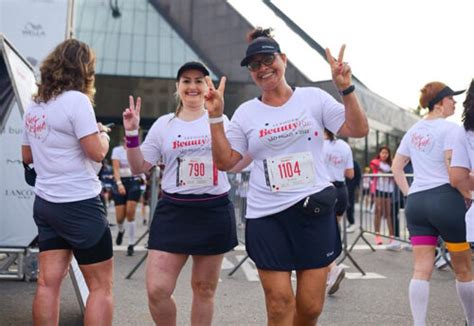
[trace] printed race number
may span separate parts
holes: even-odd
[[[204,156],[202,157],[184,157],[178,158],[177,186],[196,187],[200,187],[217,185],[217,169],[214,165],[211,157]]]
[[[310,152],[289,154],[271,158],[264,161],[266,167],[268,179],[272,192],[276,192],[285,190],[301,188],[314,184],[315,179],[313,166],[314,164],[312,156]]]

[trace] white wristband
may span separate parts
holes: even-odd
[[[139,134],[139,133],[138,129],[134,130],[125,130],[125,135],[128,136],[138,136]]]
[[[221,117],[209,118],[208,117],[209,124],[213,124],[222,123],[224,121],[223,116],[219,116]]]

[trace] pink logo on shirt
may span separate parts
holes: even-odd
[[[413,132],[411,136],[411,143],[414,147],[416,150],[427,153],[430,152],[433,146],[433,136],[427,129],[423,128],[422,128],[417,131]]]
[[[282,133],[295,130],[304,127],[308,124],[304,121],[298,121],[294,122],[288,123],[272,128],[264,128],[259,130],[259,137],[261,138],[269,135],[273,135]]]
[[[46,135],[47,127],[46,121],[46,117],[43,113],[41,116],[38,116],[28,113],[25,118],[25,128],[28,133],[37,139],[44,139]]]
[[[339,155],[331,153],[326,156],[326,162],[330,165],[332,165],[336,167],[343,163],[343,158]]]
[[[195,146],[201,146],[205,145],[210,144],[210,138],[208,137],[201,137],[203,138],[199,138],[184,140],[183,141],[175,140],[172,143],[172,149]]]

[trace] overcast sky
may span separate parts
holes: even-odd
[[[272,0],[278,7],[294,20],[323,47],[329,47],[335,55],[343,43],[347,44],[345,59],[351,66],[354,74],[371,89],[396,104],[405,108],[414,108],[418,105],[419,91],[426,82],[437,80],[445,83],[455,90],[467,88],[474,75],[474,38],[470,32],[474,30],[474,1],[468,0],[399,0],[395,1],[357,0],[320,1],[316,0]],[[248,20],[255,25],[268,26],[274,25],[276,38],[282,43],[287,39],[295,39],[289,33],[284,25],[272,24],[275,20],[260,1],[250,0],[228,0],[237,10],[245,12]],[[281,44],[283,49],[304,73],[314,80],[329,79],[329,71],[311,51],[302,45],[293,45]],[[457,97],[457,120],[459,121],[464,95]]]

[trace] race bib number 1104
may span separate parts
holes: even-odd
[[[312,156],[310,152],[303,152],[301,153],[294,153],[270,158],[264,161],[267,176],[272,192],[277,192],[292,189],[303,188],[314,184],[315,179],[314,170],[314,164]]]

